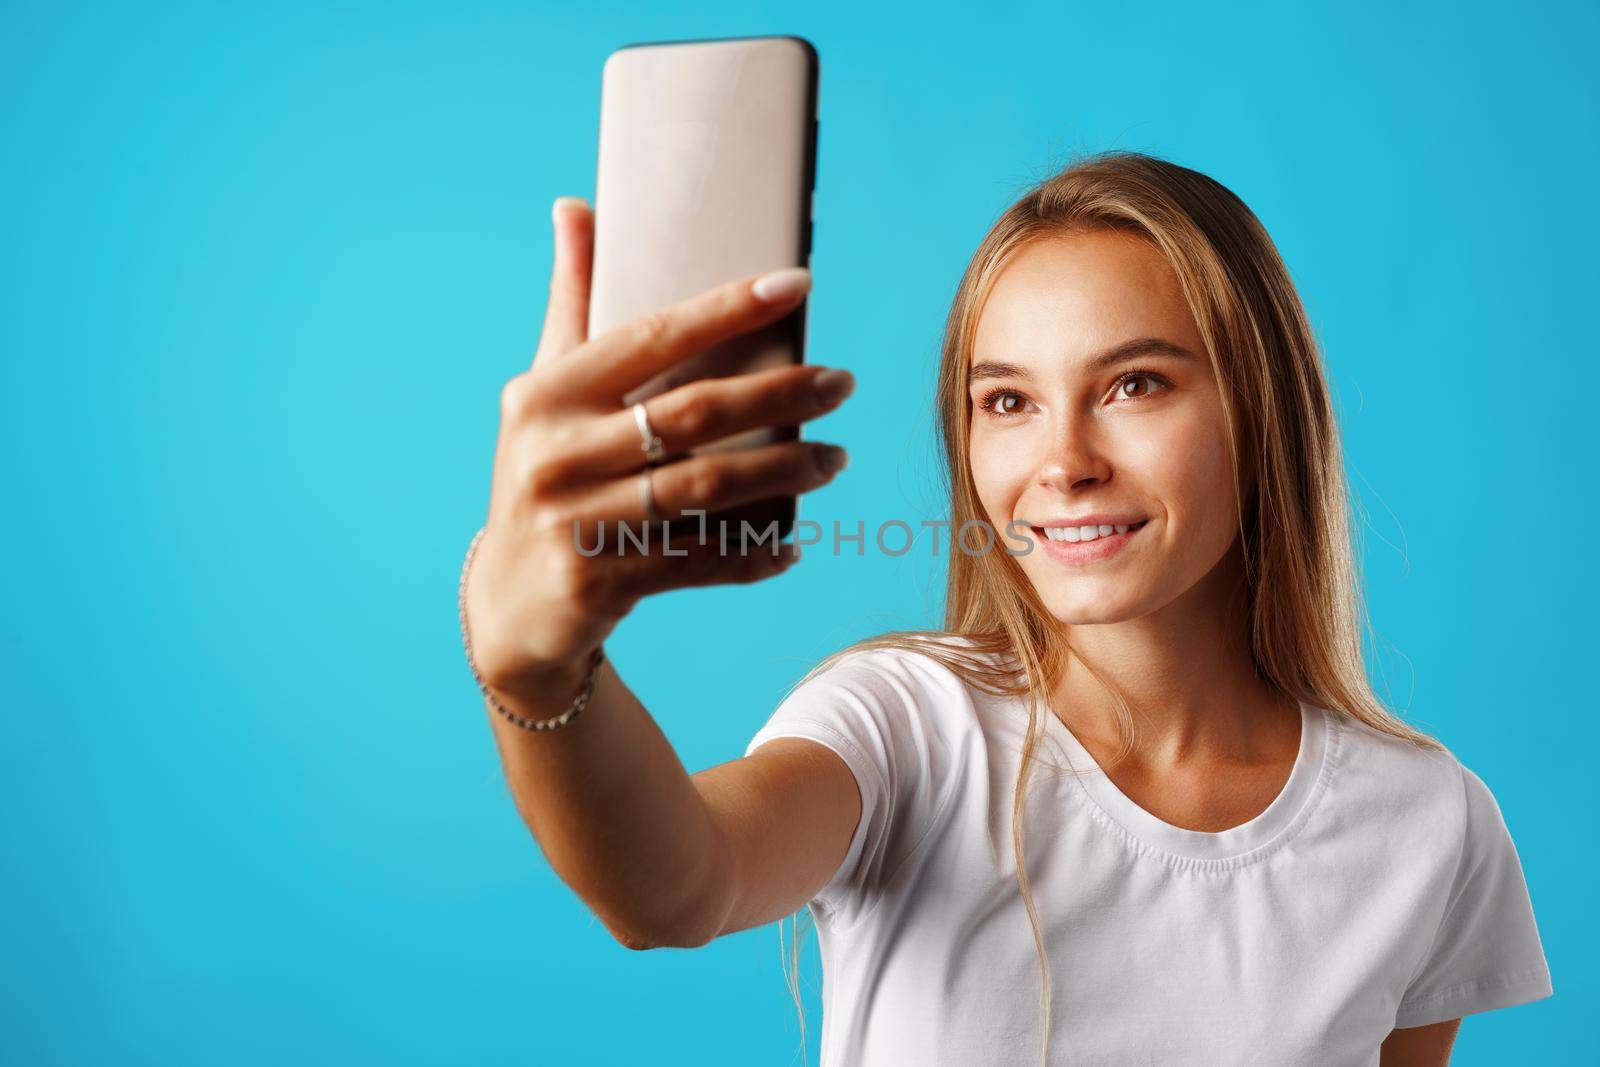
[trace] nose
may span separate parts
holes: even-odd
[[[1091,420],[1069,414],[1058,414],[1054,421],[1046,453],[1037,475],[1038,485],[1065,493],[1110,480],[1112,471],[1104,452],[1097,444]]]

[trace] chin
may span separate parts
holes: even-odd
[[[1095,582],[1082,582],[1071,588],[1037,588],[1041,600],[1051,615],[1062,624],[1079,626],[1112,624],[1127,621],[1145,613],[1137,606],[1137,598],[1127,595],[1126,590],[1110,590]]]

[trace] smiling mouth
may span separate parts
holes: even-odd
[[[1149,520],[1126,525],[1104,526],[1031,527],[1038,537],[1057,543],[1086,543],[1138,530],[1147,524]]]

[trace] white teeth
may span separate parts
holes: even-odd
[[[1088,525],[1076,527],[1044,527],[1045,533],[1050,540],[1074,543],[1092,541],[1102,537],[1126,533],[1134,524],[1121,524],[1117,525]]]

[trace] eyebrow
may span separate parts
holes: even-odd
[[[1125,341],[1093,356],[1084,363],[1089,371],[1098,371],[1129,360],[1151,356],[1164,356],[1186,360],[1199,360],[1197,356],[1187,348],[1158,337],[1145,337]],[[973,364],[968,373],[968,385],[989,378],[1031,378],[1030,372],[1017,364],[994,360],[985,360]]]

